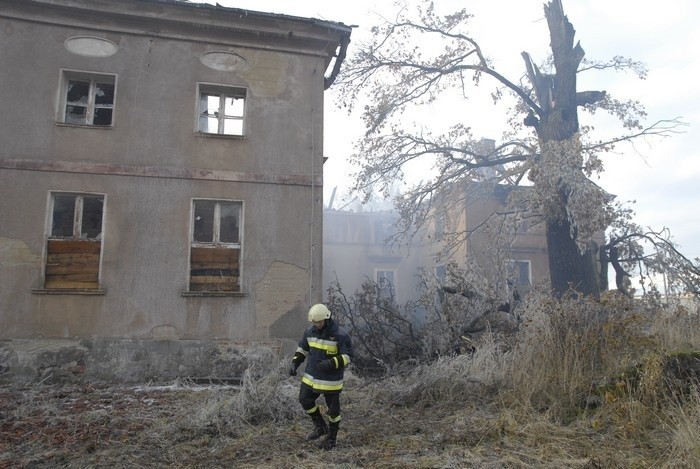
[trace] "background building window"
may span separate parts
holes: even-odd
[[[62,103],[60,121],[67,124],[101,126],[111,126],[113,122],[113,116],[115,97],[116,80],[114,75],[100,75],[81,72],[74,72],[64,71],[62,83]]]
[[[435,275],[440,285],[444,285],[446,281],[447,275],[447,266],[443,264],[440,264],[435,267]]]
[[[376,282],[379,290],[378,294],[379,298],[396,300],[396,271],[392,270],[376,270]]]
[[[531,264],[529,260],[514,260],[508,262],[508,285],[511,290],[515,289],[521,293],[528,291],[531,286]]]
[[[47,243],[47,255],[45,269],[44,287],[48,289],[63,289],[74,290],[99,288],[99,272],[104,215],[104,199],[103,195],[54,193],[51,198],[51,223]]]
[[[243,136],[244,132],[245,90],[238,88],[219,87],[207,85],[200,85],[199,100],[198,130],[203,133],[225,135]]]
[[[446,215],[443,211],[435,215],[434,224],[434,232],[435,240],[443,240],[445,233],[446,219]]]
[[[392,238],[395,234],[395,228],[392,220],[386,219],[374,221],[374,243],[380,245],[386,245],[391,242]]]
[[[242,202],[209,200],[193,200],[192,236],[190,258],[190,291],[240,291],[240,266]]]

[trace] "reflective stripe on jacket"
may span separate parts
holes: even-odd
[[[353,353],[352,345],[350,337],[344,329],[337,324],[333,319],[329,319],[324,327],[319,331],[312,325],[306,330],[297,350],[306,357],[306,367],[302,382],[318,392],[324,393],[341,391],[343,387],[344,368],[350,364]],[[322,371],[318,369],[319,363],[329,359],[333,359],[333,368],[328,371]]]

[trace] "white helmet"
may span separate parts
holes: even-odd
[[[314,304],[310,309],[308,313],[308,318],[309,322],[315,322],[320,321],[331,318],[331,313],[329,309],[323,304]]]

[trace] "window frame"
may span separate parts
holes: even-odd
[[[532,261],[529,259],[513,259],[506,261],[507,276],[506,281],[506,285],[510,293],[516,289],[521,291],[528,290],[532,287]],[[527,283],[522,282],[520,274],[521,273],[520,264],[527,264]],[[517,284],[513,284],[511,275],[514,271],[514,266],[518,266],[518,280]]]
[[[437,281],[439,285],[445,285],[447,280],[447,265],[443,263],[437,263],[434,268],[434,274]]]
[[[393,281],[389,281],[389,296],[394,302],[398,302],[398,273],[397,269],[385,268],[374,268],[374,279],[377,285],[378,289],[378,295],[382,298],[387,298],[381,294],[386,288],[381,285],[380,273],[386,273],[390,272],[393,277]],[[386,279],[385,275],[383,278]]]
[[[235,199],[228,199],[197,197],[191,199],[190,210],[188,277],[187,290],[183,292],[183,296],[240,296],[245,295],[242,291],[244,215],[245,205],[243,200]],[[232,263],[229,268],[200,266],[199,270],[194,268],[195,258],[195,253],[208,249],[215,250],[226,250],[237,251],[237,267]],[[195,226],[196,202],[214,202],[214,208],[212,234],[212,242],[195,241]],[[221,242],[221,204],[233,204],[238,205],[238,242]],[[206,270],[215,270],[220,269],[220,282],[218,288],[194,287],[193,277],[210,277],[207,275],[193,275],[193,271]],[[237,283],[233,284],[224,280],[237,276]],[[237,271],[228,275],[227,270]],[[207,285],[204,283],[197,283],[197,285]],[[210,286],[215,285],[210,282]],[[232,251],[231,255],[235,256]]]
[[[104,210],[106,198],[105,194],[76,192],[50,191],[49,216],[49,222],[47,225],[47,237],[50,239],[71,239],[78,240],[82,239],[91,240],[101,240],[103,234],[105,219],[104,214]],[[76,197],[74,208],[73,223],[73,231],[72,236],[59,236],[53,234],[53,219],[56,206],[56,197]],[[101,231],[94,237],[83,236],[83,212],[85,199],[86,197],[98,199],[102,200],[103,207],[101,221]]]
[[[102,282],[103,239],[106,221],[106,215],[107,195],[103,193],[52,190],[48,192],[47,215],[45,234],[45,254],[42,266],[42,289],[33,290],[37,293],[47,292],[62,293],[69,293],[83,292],[87,294],[105,294],[101,288]],[[54,223],[57,197],[75,197],[72,220],[73,224],[71,236],[54,235]],[[91,237],[83,236],[84,201],[88,197],[101,200],[102,206],[99,233]],[[90,277],[81,279],[77,277]]]
[[[239,86],[208,83],[198,83],[197,88],[195,108],[195,133],[200,136],[242,139],[246,137],[246,131],[248,100],[248,92],[247,88]],[[219,95],[219,105],[218,110],[212,117],[208,112],[205,116],[201,109],[202,97],[204,94]],[[233,115],[227,116],[225,113],[225,106],[226,98],[243,99],[243,109],[240,115]],[[208,118],[214,117],[218,120],[217,132],[212,132],[204,130],[200,122],[203,117]],[[227,120],[236,122],[240,122],[240,133],[225,133],[225,125]]]
[[[434,228],[433,233],[436,241],[440,241],[444,240],[445,235],[446,231],[447,219],[447,214],[443,211],[439,211],[441,212],[436,213],[434,220]]]
[[[117,91],[117,74],[61,69],[60,74],[60,81],[58,101],[58,106],[56,118],[57,124],[64,126],[79,127],[98,129],[110,129],[114,127],[116,113]],[[86,109],[84,122],[80,123],[66,121],[67,107],[71,104],[68,100],[69,87],[70,81],[76,81],[89,82],[88,101],[85,105]],[[95,89],[98,84],[111,84],[113,87],[113,93],[111,105],[99,104],[95,102]],[[111,119],[109,124],[94,124],[96,109],[111,109]]]

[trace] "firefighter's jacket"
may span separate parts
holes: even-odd
[[[319,331],[312,325],[304,333],[303,337],[300,341],[293,360],[298,365],[306,359],[305,372],[301,381],[318,393],[329,393],[340,392],[343,387],[344,370],[350,363],[353,353],[351,339],[347,332],[332,319],[327,319],[324,327]],[[331,359],[331,369],[327,371],[319,370],[319,363]]]

